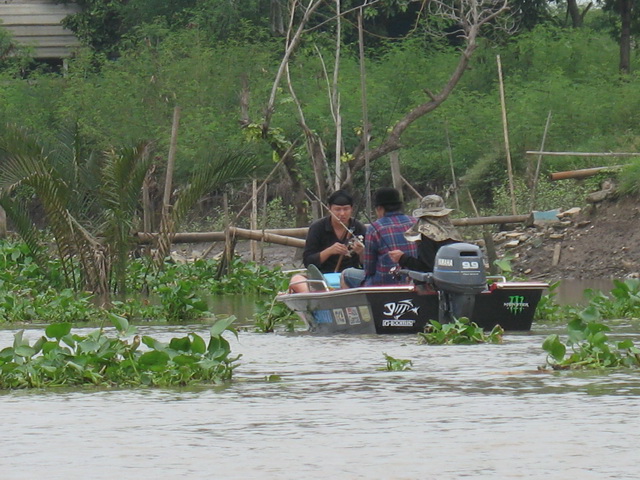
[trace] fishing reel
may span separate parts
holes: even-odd
[[[356,245],[359,244],[364,244],[364,236],[362,235],[354,235],[349,238],[349,239],[347,243],[348,254],[346,256],[350,256],[354,253]]]

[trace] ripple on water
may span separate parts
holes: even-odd
[[[241,333],[239,339],[230,338],[234,353],[243,353],[235,382],[223,389],[77,391],[55,392],[9,392],[0,396],[3,433],[2,479],[16,480],[43,477],[51,479],[175,478],[300,479],[456,479],[465,478],[580,479],[636,478],[640,382],[635,371],[537,373],[546,358],[540,346],[549,330],[524,335],[507,335],[504,345],[444,346],[418,345],[414,336],[330,337]],[[384,372],[384,354],[413,361],[411,371]],[[143,332],[161,339],[177,335],[174,327],[152,327]],[[195,330],[206,337],[207,327],[188,326],[179,328],[179,335]],[[14,332],[0,332],[0,345],[8,345]],[[281,375],[281,382],[262,382],[271,373]],[[636,340],[638,333],[626,332]],[[37,330],[26,334],[38,337]]]

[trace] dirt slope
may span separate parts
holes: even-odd
[[[505,242],[497,248],[503,255],[507,252],[517,256],[513,263],[516,271],[527,277],[548,280],[557,280],[565,278],[587,279],[640,277],[640,204],[636,198],[626,198],[619,201],[606,200],[582,210],[575,216],[563,218],[561,222],[544,227],[534,227],[518,229],[523,234],[520,241],[516,247],[508,247]]]

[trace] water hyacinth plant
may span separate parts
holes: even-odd
[[[398,359],[391,356],[383,352],[386,362],[386,367],[380,370],[393,371],[402,371],[411,370],[411,366],[413,365],[412,361],[408,359]]]
[[[231,326],[236,317],[221,318],[210,328],[210,338],[208,343],[196,333],[190,333],[184,337],[171,339],[168,344],[147,336],[140,336],[125,318],[111,314],[110,318],[117,332],[116,337],[108,336],[102,328],[85,336],[71,333],[71,323],[59,323],[48,326],[44,335],[31,344],[23,335],[22,329],[15,335],[13,345],[0,350],[0,389],[14,389],[93,385],[107,387],[123,387],[140,386],[163,387],[208,384],[218,385],[230,380],[238,357],[232,359],[229,342],[221,335],[228,330],[237,335]]]
[[[640,350],[629,338],[618,342],[610,340],[606,333],[611,330],[608,326],[600,323],[600,315],[595,306],[589,306],[568,324],[568,333],[566,344],[562,342],[557,334],[548,335],[541,347],[547,352],[547,365],[555,370],[578,369],[615,368],[622,367],[640,367]]]
[[[485,333],[483,329],[476,324],[465,317],[461,317],[454,322],[444,324],[434,320],[430,320],[430,325],[426,326],[426,331],[418,333],[419,341],[421,343],[442,345],[443,344],[466,344],[489,343],[501,343],[504,331],[500,325],[496,325],[489,333]]]

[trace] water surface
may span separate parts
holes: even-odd
[[[234,382],[229,387],[182,390],[139,390],[32,392],[7,392],[0,395],[0,417],[3,428],[3,452],[0,464],[3,479],[212,479],[502,479],[637,479],[640,406],[640,377],[636,371],[539,373],[535,369],[546,360],[540,345],[547,334],[560,328],[539,326],[530,333],[507,336],[503,345],[447,346],[417,345],[415,336],[324,336],[241,333],[238,341],[230,336],[233,352],[243,354]],[[139,328],[145,333],[164,340],[193,330],[207,337],[205,326]],[[388,372],[379,370],[385,363],[383,353],[413,361],[412,371]],[[638,340],[640,329],[629,321],[620,326],[620,334]],[[14,331],[0,331],[0,348],[10,344]],[[282,376],[282,382],[269,383],[262,380],[273,373]],[[36,337],[40,332],[28,331],[28,336]]]

